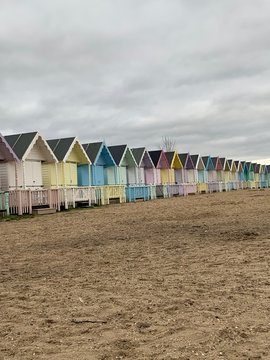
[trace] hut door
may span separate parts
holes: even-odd
[[[25,161],[25,183],[26,187],[42,187],[43,183],[42,182],[42,169],[41,162],[39,161]]]
[[[104,169],[103,166],[96,166],[95,169],[95,181],[94,185],[98,185],[99,186],[104,185],[105,181]]]

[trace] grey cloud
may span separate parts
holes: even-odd
[[[175,139],[179,150],[247,159],[269,157],[268,142],[270,108],[268,104],[270,92],[269,80],[270,46],[270,3],[265,0],[240,0],[236,1],[162,0],[115,0],[45,1],[6,1],[1,4],[0,27],[0,131],[4,133],[39,130],[48,138],[77,135],[82,141],[106,140],[108,144],[127,143],[133,146],[146,145],[153,149],[160,144],[162,136],[166,135]]]

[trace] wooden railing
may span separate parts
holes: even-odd
[[[157,198],[156,191],[156,186],[154,185],[148,185],[149,187],[150,195],[150,199],[153,200]]]
[[[15,214],[19,215],[26,214],[32,214],[32,207],[39,207],[46,206],[60,210],[60,207],[58,190],[54,189],[48,189],[30,190],[11,190],[9,193],[9,204],[10,214]]]
[[[134,185],[136,186],[131,185],[126,187],[126,197],[128,202],[134,202],[138,199],[142,199],[145,201],[150,200],[150,187],[146,185]]]
[[[198,183],[197,186],[197,192],[200,193],[208,193],[209,189],[208,188],[208,183]]]
[[[93,204],[97,204],[102,201],[101,200],[97,198],[97,193],[95,187],[72,187],[68,188],[60,188],[58,189],[60,202],[60,205],[67,209],[71,207],[75,208],[78,203],[87,203],[89,207]]]
[[[104,204],[109,204],[111,199],[119,199],[120,204],[121,203],[126,202],[126,195],[125,186],[123,185],[104,185],[106,186],[102,186],[102,190],[103,194]]]

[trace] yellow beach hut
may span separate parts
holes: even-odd
[[[59,162],[56,165],[57,169],[56,173],[53,165],[49,164],[43,168],[44,178],[48,187],[74,187],[78,186],[78,171],[77,167],[82,164],[86,164],[90,165],[90,161],[83,147],[79,141],[76,137],[67,138],[47,140],[47,142]],[[90,182],[90,166],[89,167],[89,184]]]

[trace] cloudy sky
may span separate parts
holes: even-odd
[[[270,0],[60,0],[0,0],[0,132],[6,134],[38,130],[47,138],[78,136],[82,142],[105,140],[109,145],[127,143],[131,146],[147,146],[151,149],[158,147],[164,135],[175,140],[178,151],[217,155],[246,159],[270,158]]]

